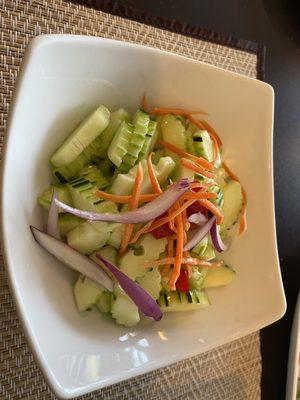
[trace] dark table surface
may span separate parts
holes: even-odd
[[[279,255],[288,308],[285,316],[278,322],[262,330],[262,351],[263,363],[262,386],[262,400],[283,400],[285,396],[285,389],[290,332],[295,304],[300,281],[299,271],[300,263],[300,136],[300,15],[292,0],[149,0],[120,0],[120,2],[169,19],[175,19],[189,24],[265,44],[267,49],[265,71],[265,80],[273,86],[275,91],[274,165],[276,219]]]

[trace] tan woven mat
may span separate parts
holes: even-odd
[[[16,1],[12,0],[0,0],[0,127],[0,151],[3,143],[11,98],[25,48],[32,37],[44,33],[66,33],[92,35],[145,44],[186,56],[253,77],[257,77],[258,63],[257,54],[186,36],[157,28],[90,8],[59,0]],[[80,399],[156,399],[247,400],[259,400],[260,396],[261,360],[259,333],[255,333],[211,351],[176,364],[112,386],[82,397]],[[9,290],[6,274],[1,261],[0,272],[0,399],[57,399],[47,385],[27,345]]]

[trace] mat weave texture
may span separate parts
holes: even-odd
[[[9,0],[0,0],[0,157],[2,152],[3,141],[7,125],[7,117],[13,91],[25,49],[31,38],[39,34],[52,33],[66,33],[98,36],[143,44],[179,54],[255,78],[257,77],[258,63],[257,54],[188,36],[157,28],[91,8],[60,0],[17,1]],[[261,360],[259,333],[255,333],[203,354],[127,381],[112,386],[79,398],[82,399],[113,400],[130,399],[165,400],[169,399],[224,400],[259,400],[260,396]],[[23,399],[57,399],[46,383],[38,367],[26,342],[9,289],[6,273],[3,266],[3,260],[0,260],[0,400]]]

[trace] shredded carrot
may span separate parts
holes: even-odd
[[[169,259],[173,257],[174,242],[175,241],[169,238],[167,240],[167,258]],[[171,266],[171,263],[167,262],[164,267],[161,271],[161,273],[162,277],[168,276],[167,275]]]
[[[143,233],[148,233],[157,228],[172,220],[182,213],[183,210],[187,208],[197,200],[192,199],[187,201],[184,204],[178,208],[169,215],[153,222],[150,228],[145,232]]]
[[[189,158],[191,159],[200,165],[204,168],[210,170],[211,172],[214,168],[214,166],[205,159],[201,157],[198,157],[183,150],[175,146],[170,143],[165,141],[159,140],[157,143],[162,146],[179,155],[183,157]]]
[[[185,257],[187,258],[182,258],[182,264],[197,266],[197,265],[207,267],[211,267],[213,268],[221,266],[223,263],[223,261],[210,262],[199,258],[193,257]],[[140,266],[150,268],[163,265],[169,263],[174,265],[176,257],[167,257],[162,259],[145,263]]]
[[[182,216],[184,228],[184,244],[186,244],[187,240],[187,236],[186,232],[189,230],[190,226],[190,224],[187,218],[187,213],[185,208],[182,212]]]
[[[145,91],[143,94],[141,106],[142,110],[147,111],[147,96]]]
[[[206,199],[202,199],[198,200],[199,204],[206,208],[213,213],[216,217],[216,221],[218,225],[221,224],[222,221],[224,217],[223,215],[217,206],[216,207],[213,203]]]
[[[161,188],[154,171],[153,165],[151,160],[152,158],[152,154],[154,153],[150,153],[147,159],[147,167],[149,176],[153,190],[157,193],[162,193],[162,192]]]
[[[154,221],[155,220],[151,220],[141,228],[138,230],[136,232],[133,237],[129,243],[130,244],[134,244],[139,239],[142,234],[147,233],[148,229],[150,229],[152,224]]]
[[[196,172],[199,174],[200,174],[209,178],[214,178],[214,174],[211,173],[207,171],[201,166],[196,165],[194,162],[189,160],[185,158],[182,158],[180,161],[183,166]]]
[[[177,230],[174,223],[174,218],[169,220],[168,225],[171,231],[175,232],[175,234]],[[177,208],[177,204],[175,202],[174,206],[171,206],[168,211],[168,215],[170,216],[173,212],[173,211],[177,211],[176,210],[179,206],[179,204]]]
[[[222,165],[225,170],[231,179],[236,181],[239,182],[240,182],[238,178],[229,168],[223,161],[222,164]]]
[[[182,214],[176,215],[175,222],[177,230],[176,249],[174,261],[173,266],[173,268],[169,282],[169,286],[172,291],[176,290],[176,282],[180,274],[180,271],[183,258],[183,250],[184,234],[182,218]]]
[[[204,183],[196,182],[191,182],[189,185],[190,189],[201,188],[199,189],[204,189],[208,188],[212,186],[215,186],[215,183],[211,182],[205,182],[205,185]]]
[[[181,115],[187,115],[187,114],[191,115],[200,114],[204,115],[208,115],[208,113],[204,111],[201,110],[197,111],[191,111],[179,108],[169,108],[159,107],[155,107],[148,112],[151,114],[164,115],[168,114]]]
[[[247,200],[247,194],[243,186],[241,185],[241,187],[243,198],[243,204],[240,216],[239,233],[240,235],[246,232],[247,228],[247,218],[246,214]],[[227,165],[224,162],[222,163],[223,167],[230,177],[232,179],[240,183],[241,184],[241,183],[237,176],[231,171]]]
[[[191,114],[186,115],[186,117],[197,127],[202,130],[206,130],[209,134],[212,139],[213,136],[216,140],[218,145],[221,146],[222,144],[221,140],[215,130],[204,120],[198,121],[200,120],[195,119]]]
[[[210,199],[215,198],[217,197],[217,193],[211,192],[185,192],[181,197],[182,200],[195,199]]]
[[[135,179],[132,196],[129,206],[130,210],[135,210],[138,206],[141,191],[143,180],[143,170],[141,164],[142,163],[139,163],[136,176]],[[132,224],[127,224],[125,230],[120,247],[119,252],[120,255],[124,254],[128,246],[133,230],[134,225]]]
[[[108,193],[105,192],[98,189],[94,192],[95,196],[103,199],[112,201],[116,203],[121,203],[125,204],[130,202],[132,198],[132,195],[116,195]],[[140,202],[148,202],[153,200],[158,197],[159,193],[152,193],[150,194],[145,194],[140,196],[139,199]]]

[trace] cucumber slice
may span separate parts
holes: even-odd
[[[110,312],[110,293],[102,286],[88,278],[80,275],[77,280],[74,286],[74,295],[77,307],[80,312],[89,310],[95,305],[103,312]]]
[[[108,187],[110,182],[109,181],[104,175],[102,171],[94,164],[89,164],[91,165],[87,165],[79,172],[78,176],[83,178],[89,181],[94,184],[100,189],[102,189]]]
[[[82,177],[80,177],[67,184],[71,197],[74,207],[77,208],[88,211],[97,212],[101,212],[102,209],[104,213],[105,212],[117,212],[118,209],[115,203],[111,202],[105,202],[94,195],[97,188],[96,183],[90,181]]]
[[[192,138],[194,146],[194,154],[198,156],[202,157],[206,159],[210,162],[213,161],[214,153],[214,146],[210,136],[207,131],[196,130],[198,131],[194,132]]]
[[[110,122],[106,129],[99,135],[97,137],[93,142],[88,145],[80,155],[76,157],[76,159],[69,164],[58,168],[54,168],[53,172],[56,176],[60,182],[65,183],[66,182],[78,174],[85,164],[89,163],[93,158],[100,157],[105,158],[107,154],[107,149],[112,140],[113,136],[118,128],[122,121],[128,121],[129,117],[128,113],[123,109],[119,109],[111,114]],[[102,164],[101,169],[105,175],[106,173],[106,169],[105,171]]]
[[[157,140],[158,136],[157,124],[156,121],[150,120],[149,123],[147,135],[145,139],[145,141],[141,150],[139,154],[138,160],[140,161],[141,160],[146,159],[150,152],[152,151],[155,144]]]
[[[51,186],[44,190],[44,191],[41,196],[39,196],[37,200],[39,204],[43,206],[44,209],[48,211],[50,206],[53,193],[54,188],[55,189],[59,200],[71,206],[73,205],[71,196],[70,194],[67,186],[62,184],[52,184]]]
[[[146,272],[144,276],[141,277],[136,280],[139,285],[145,290],[156,300],[159,298],[161,290],[162,290],[161,279],[161,275],[159,270],[157,266],[151,270]]]
[[[189,288],[192,290],[201,290],[203,286],[203,284],[208,268],[193,268],[192,276],[189,279]]]
[[[110,112],[105,106],[101,105],[91,114],[83,120],[80,124],[69,136],[63,143],[50,159],[51,163],[54,167],[60,167],[68,165],[78,157],[89,144],[93,142],[96,138],[108,125],[110,116]]]
[[[112,246],[116,249],[119,249],[124,234],[125,228],[125,224],[117,224],[119,225],[115,227],[111,233],[111,234],[107,242],[108,245]]]
[[[198,256],[202,256],[204,253],[208,245],[208,235],[206,235],[192,250],[192,252],[198,255]]]
[[[111,232],[114,228],[116,224],[99,221],[85,221],[78,226],[67,233],[67,241],[70,246],[75,249],[81,253],[86,254],[90,254],[97,250],[106,244],[111,234]],[[117,208],[116,204],[110,201],[103,201],[98,204],[95,208],[98,212],[117,212]]]
[[[176,291],[172,292],[163,291],[161,295],[157,301],[162,311],[167,312],[174,312],[195,310],[197,309],[204,308],[210,305],[210,302],[207,295],[204,291],[200,290],[190,290],[189,292],[185,293],[180,292]]]
[[[67,233],[67,239],[68,245],[83,254],[90,254],[97,250],[106,244],[109,238],[110,234],[110,229],[108,224],[103,222],[100,223],[96,221],[87,221],[82,223]],[[101,231],[99,228],[101,225]]]
[[[231,179],[228,175],[226,171],[223,167],[221,167],[216,169],[215,170],[215,178],[214,178],[217,184],[220,188],[222,188],[228,183],[232,180]]]
[[[116,177],[109,189],[109,192],[120,195],[127,195],[131,194],[134,183],[137,170],[137,166],[135,166],[126,174],[119,173]],[[171,157],[164,157],[159,160],[158,165],[154,165],[154,171],[158,180],[160,184],[164,183],[175,167],[175,163]],[[152,188],[146,165],[146,160],[141,161],[141,162],[144,173],[144,177],[142,187],[142,192],[143,194],[151,192]]]
[[[58,223],[59,231],[62,237],[66,237],[67,233],[78,226],[79,225],[85,221],[83,219],[68,213],[60,213],[58,217]]]
[[[215,287],[220,286],[227,285],[232,282],[235,277],[236,273],[233,269],[228,266],[220,266],[222,267],[214,268],[210,268],[212,269],[207,268],[206,274],[203,283],[203,288]]]
[[[218,186],[217,185],[210,187],[208,190],[208,192],[216,193],[217,195],[217,197],[213,199],[209,200],[212,202],[217,205],[217,206],[221,208],[223,205],[224,198],[223,196],[223,192],[221,188]]]
[[[116,321],[117,324],[123,325],[127,327],[131,327],[135,325],[140,321],[140,317],[139,312],[137,307],[128,296],[124,293],[125,294],[118,294],[112,302],[111,310],[112,316]]]
[[[121,165],[123,158],[127,153],[129,144],[132,136],[133,130],[133,126],[127,122],[123,121],[120,125],[115,134],[108,148],[107,153],[108,157],[114,165],[118,167]]]
[[[224,201],[223,205],[222,210],[224,217],[223,221],[220,227],[220,231],[222,232],[229,228],[237,222],[240,213],[242,208],[243,201],[243,197],[240,183],[232,180],[222,188]]]
[[[163,119],[161,123],[162,136],[163,140],[168,142],[172,144],[181,149],[186,150],[186,141],[185,128],[180,118],[170,114],[167,114]],[[166,149],[165,154],[172,157],[175,161],[179,161],[180,157],[174,153]]]
[[[97,251],[90,255],[90,257],[93,261],[102,266],[103,266],[102,262],[97,258],[96,253],[98,252],[105,258],[115,265],[117,265],[117,253],[116,249],[111,246],[107,246],[103,247]]]
[[[136,246],[135,251],[129,250],[124,256],[120,258],[119,262],[119,266],[122,271],[123,272],[132,279],[134,280],[145,275],[149,268],[143,266],[144,263],[154,261],[159,259],[160,254],[164,252],[166,247],[167,242],[166,238],[159,239],[155,239],[151,234],[145,234],[139,241]],[[138,248],[139,250],[138,255],[136,254]]]
[[[111,115],[109,124],[107,127],[101,134],[101,146],[97,152],[96,155],[100,157],[105,158],[107,154],[107,150],[118,128],[122,122],[123,121],[128,122],[129,120],[129,115],[125,109],[121,108],[111,113]]]
[[[150,122],[150,118],[149,114],[139,109],[135,114],[133,118],[134,129],[128,146],[127,153],[124,157],[120,166],[119,169],[122,172],[127,172],[131,168],[132,168],[138,159],[139,155],[143,148],[147,135],[149,131],[148,127]],[[151,135],[155,132],[152,132],[152,125],[151,127],[150,134]]]

